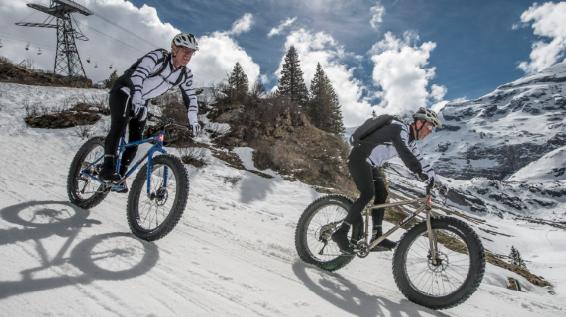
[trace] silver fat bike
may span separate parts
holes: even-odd
[[[393,255],[393,273],[395,282],[402,293],[410,300],[418,304],[434,309],[446,309],[460,304],[466,300],[475,292],[482,280],[485,268],[485,257],[483,245],[474,230],[467,224],[458,218],[441,215],[434,211],[438,206],[427,208],[426,203],[427,197],[374,205],[364,210],[363,216],[364,222],[362,238],[355,245],[351,254],[343,253],[331,239],[332,234],[338,229],[353,204],[351,199],[341,195],[332,194],[318,198],[307,207],[300,218],[295,233],[295,245],[299,256],[303,261],[328,271],[335,271],[347,265],[356,257],[363,258],[367,257],[372,249],[393,233],[413,220],[424,213],[424,219],[406,231],[398,243]],[[402,221],[370,244],[369,218],[371,208],[388,208],[399,207],[408,215]],[[411,212],[401,206],[413,205],[417,208]],[[427,190],[428,196],[433,184]],[[445,212],[454,213],[444,209]]]

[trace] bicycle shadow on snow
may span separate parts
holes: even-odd
[[[0,230],[0,246],[17,242],[25,242],[28,246],[25,251],[29,254],[32,248],[38,255],[32,254],[40,261],[39,266],[20,271],[21,281],[0,281],[0,299],[29,292],[48,290],[76,284],[89,284],[97,280],[126,280],[145,274],[156,265],[159,258],[159,251],[155,244],[139,240],[130,233],[108,233],[96,235],[81,241],[72,248],[73,242],[82,228],[102,223],[100,221],[88,219],[90,212],[64,201],[31,201],[7,207],[0,210],[0,215],[5,221],[19,225],[22,229],[16,228],[4,230]],[[46,249],[41,240],[55,235],[66,239],[59,250],[52,248]],[[45,278],[34,278],[34,273],[46,271],[54,277]],[[70,252],[69,257],[64,256]]]
[[[299,260],[296,260],[292,267],[294,273],[308,288],[319,296],[343,310],[357,316],[361,316],[368,317],[389,315],[394,317],[409,316],[413,317],[420,316],[424,313],[436,316],[449,317],[447,314],[430,309],[411,302],[405,299],[398,303],[383,297],[368,294],[360,289],[353,283],[338,273],[320,270],[319,268],[306,264]],[[317,282],[308,274],[307,269],[313,272],[320,278]]]

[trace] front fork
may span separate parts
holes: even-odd
[[[435,266],[439,264],[438,250],[437,243],[437,239],[432,228],[431,220],[432,218],[432,212],[430,208],[426,208],[427,217],[426,221],[428,234],[430,251],[431,263]]]
[[[148,151],[147,171],[146,176],[146,191],[148,196],[152,195],[151,194],[151,176],[153,172],[153,161],[154,153],[157,152],[166,153],[164,150],[160,149],[153,149],[153,148]],[[168,170],[167,166],[164,166],[163,177],[162,187],[166,187],[167,186],[168,178]]]

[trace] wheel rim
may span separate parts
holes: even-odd
[[[329,262],[342,255],[337,244],[332,241],[330,236],[337,228],[348,214],[348,210],[342,206],[335,204],[329,204],[321,207],[316,211],[308,221],[306,233],[306,245],[311,257],[317,261],[322,262]],[[326,239],[328,243],[325,248],[321,238]],[[318,253],[324,246],[324,251],[322,255]]]
[[[460,231],[434,228],[433,230],[436,236],[439,240],[437,247],[439,252],[438,261],[434,264],[430,253],[429,240],[426,232],[413,241],[407,249],[405,261],[405,270],[407,278],[413,289],[427,296],[436,297],[443,297],[454,293],[463,287],[467,280],[471,269],[471,260],[469,256],[469,252],[463,235]]]
[[[91,198],[102,190],[103,185],[99,182],[93,179],[89,176],[97,176],[101,167],[101,159],[104,155],[104,148],[102,145],[98,145],[89,152],[81,163],[80,168],[75,178],[75,194],[79,200],[87,200]]]
[[[172,169],[164,165],[154,165],[151,177],[151,186],[149,195],[147,192],[147,185],[144,181],[138,202],[138,211],[137,224],[141,230],[148,231],[152,231],[158,228],[167,218],[174,208],[177,192],[177,176],[172,171]],[[167,174],[167,182],[164,184],[164,175]]]

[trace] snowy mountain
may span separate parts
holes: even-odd
[[[486,223],[476,228],[486,247],[496,253],[507,254],[511,245],[516,246],[532,271],[543,276],[555,286],[552,290],[531,285],[519,275],[489,264],[483,282],[477,292],[464,304],[443,312],[434,311],[409,302],[396,287],[391,272],[392,253],[381,252],[356,260],[336,273],[323,272],[299,261],[293,244],[295,226],[304,208],[320,194],[303,183],[286,180],[272,172],[273,178],[265,178],[246,170],[236,169],[206,152],[207,166],[198,169],[186,164],[190,180],[190,196],[183,218],[170,235],[154,243],[148,243],[135,239],[129,232],[125,214],[126,195],[112,193],[100,205],[89,210],[80,209],[68,203],[66,192],[66,178],[71,158],[84,141],[76,128],[55,130],[28,128],[24,122],[26,105],[37,104],[49,111],[73,100],[84,98],[106,99],[106,91],[101,90],[30,86],[0,83],[0,152],[4,161],[0,174],[0,248],[4,259],[0,271],[0,316],[31,316],[46,315],[69,316],[408,316],[563,316],[566,312],[566,265],[563,260],[566,255],[566,231],[548,225],[488,215],[483,216]],[[235,149],[248,170],[254,169],[249,147]],[[520,293],[505,288],[508,277],[516,278],[524,287]],[[110,122],[106,116],[89,130],[93,134],[101,134]],[[402,187],[417,187],[400,175],[394,193],[403,192]],[[564,154],[551,152],[544,157],[549,160]],[[443,180],[457,187],[463,181]],[[205,134],[197,141],[206,143],[210,140]]]
[[[519,180],[566,180],[564,153],[566,148],[566,61],[535,74],[527,76],[507,84],[502,85],[492,92],[480,98],[470,101],[448,103],[442,111],[446,126],[427,141],[427,148],[435,150],[432,156],[437,170],[441,175],[456,179],[469,179],[475,177],[483,177],[500,180],[506,179]]]
[[[566,61],[536,74],[529,75],[499,87],[492,92],[476,100],[450,102],[440,111],[446,125],[423,142],[424,153],[433,164],[436,172],[444,177],[444,194],[449,204],[477,213],[487,213],[514,218],[531,217],[538,221],[556,221],[561,228],[566,225]]]

